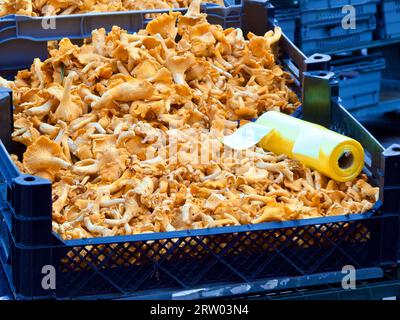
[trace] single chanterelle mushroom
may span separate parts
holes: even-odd
[[[98,102],[93,105],[93,109],[99,109],[103,107],[110,107],[114,100],[123,102],[127,102],[136,100],[149,99],[153,94],[154,88],[149,81],[143,80],[139,80],[133,79],[133,80],[120,84],[110,89],[104,93]]]
[[[70,167],[70,164],[64,160],[65,157],[60,146],[45,136],[40,136],[34,143],[29,146],[23,156],[23,164],[25,168],[28,173],[40,176],[48,179],[53,180],[55,175],[59,172],[60,169],[66,169]]]
[[[181,14],[178,12],[173,12],[169,14],[165,14],[161,15],[158,19],[155,19],[148,23],[147,28],[146,26],[146,31],[153,35],[159,34],[164,38],[170,37],[171,39],[175,39],[176,35],[177,35],[178,29],[176,26],[176,18]]]
[[[17,119],[14,123],[14,127],[15,131],[12,134],[12,138],[13,140],[23,144],[26,146],[28,146],[40,136],[40,134],[37,129],[34,128],[32,124],[28,119],[24,118],[19,118],[21,119]]]
[[[170,71],[176,84],[186,84],[185,77],[185,73],[196,61],[196,60],[193,54],[187,51],[184,55],[180,56],[168,56],[166,60],[166,66]]]
[[[76,119],[83,114],[83,104],[79,96],[72,95],[71,92],[72,84],[75,77],[77,77],[77,72],[70,72],[66,78],[64,88],[63,94],[59,104],[54,114],[56,119],[65,121],[69,122]]]

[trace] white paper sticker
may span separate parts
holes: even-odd
[[[321,134],[315,130],[308,130],[310,131],[303,130],[296,140],[292,150],[293,154],[303,155],[311,158],[318,159],[322,143],[322,139]]]
[[[269,127],[256,124],[257,123],[248,123],[241,127],[235,132],[231,135],[223,137],[222,142],[229,147],[235,150],[243,150],[251,147],[255,145],[262,140],[262,138],[269,134],[273,129]]]

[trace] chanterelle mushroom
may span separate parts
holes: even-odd
[[[186,84],[185,77],[185,73],[195,62],[196,61],[194,55],[188,52],[181,56],[168,56],[166,60],[166,66],[172,74],[174,80],[176,84]]]
[[[99,109],[105,107],[110,108],[113,101],[127,102],[135,100],[139,100],[146,99],[150,98],[153,94],[154,88],[151,83],[145,80],[133,80],[125,82],[110,89],[103,94],[98,102],[93,105],[93,109]]]
[[[27,146],[31,145],[40,135],[40,134],[37,129],[33,126],[32,122],[25,118],[19,118],[21,119],[17,119],[14,123],[14,127],[15,131],[12,134],[12,136],[13,140],[23,144]]]
[[[176,18],[181,14],[178,12],[173,12],[169,14],[164,14],[148,23],[146,27],[146,31],[153,35],[159,34],[163,37],[166,38],[170,37],[171,39],[175,39],[176,35],[177,35],[178,29],[176,26]]]
[[[40,136],[34,143],[29,146],[23,156],[23,164],[28,173],[33,174],[39,175],[39,176],[53,180],[55,176],[59,171],[61,169],[68,169],[71,164],[64,160],[64,156],[61,147],[57,144],[45,136]]]
[[[64,89],[60,102],[54,114],[56,119],[65,121],[69,122],[78,118],[83,112],[83,104],[79,96],[71,94],[71,90],[73,81],[77,76],[77,72],[70,72],[65,80]]]

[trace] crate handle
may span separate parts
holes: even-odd
[[[386,213],[400,213],[400,202],[398,196],[400,192],[400,144],[393,144],[382,153],[381,181],[380,183],[383,187],[384,211]]]
[[[347,135],[359,141],[370,156],[370,163],[366,162],[365,166],[379,185],[381,191],[384,190],[385,183],[384,171],[385,167],[385,158],[382,158],[384,150],[383,146],[339,103],[338,90],[338,82],[335,77],[334,73],[330,72],[324,76],[318,71],[304,73],[303,83],[303,103],[304,119],[324,126],[342,134]],[[380,195],[383,196],[383,191]]]
[[[8,88],[0,87],[0,139],[6,148],[11,148],[11,134],[14,130],[13,117],[12,91]]]

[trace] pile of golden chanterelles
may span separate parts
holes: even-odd
[[[237,119],[251,119],[268,110],[276,110],[291,114],[299,105],[297,97],[288,87],[291,78],[276,63],[272,48],[280,37],[280,28],[260,36],[249,33],[247,41],[239,29],[226,29],[207,23],[205,14],[199,14],[194,4],[184,16],[179,13],[163,14],[136,34],[128,34],[116,26],[108,35],[101,29],[94,31],[91,42],[79,47],[64,38],[45,61],[35,60],[30,70],[20,71],[13,83],[2,80],[2,84],[13,88],[15,107],[15,130],[11,138],[27,146],[22,162],[12,157],[23,172],[50,179],[53,183],[53,229],[66,239],[132,234],[278,221],[367,212],[376,201],[378,189],[370,186],[363,175],[351,182],[341,183],[331,180],[283,155],[276,155],[256,147],[248,151],[234,152],[221,144],[220,138],[237,130]]]
[[[31,16],[38,16],[61,15],[75,14],[93,12],[108,12],[117,11],[140,10],[168,9],[175,8],[187,8],[193,0],[0,0],[0,17],[10,14],[15,14]],[[219,5],[224,6],[224,0],[202,0],[202,2],[214,3]]]

